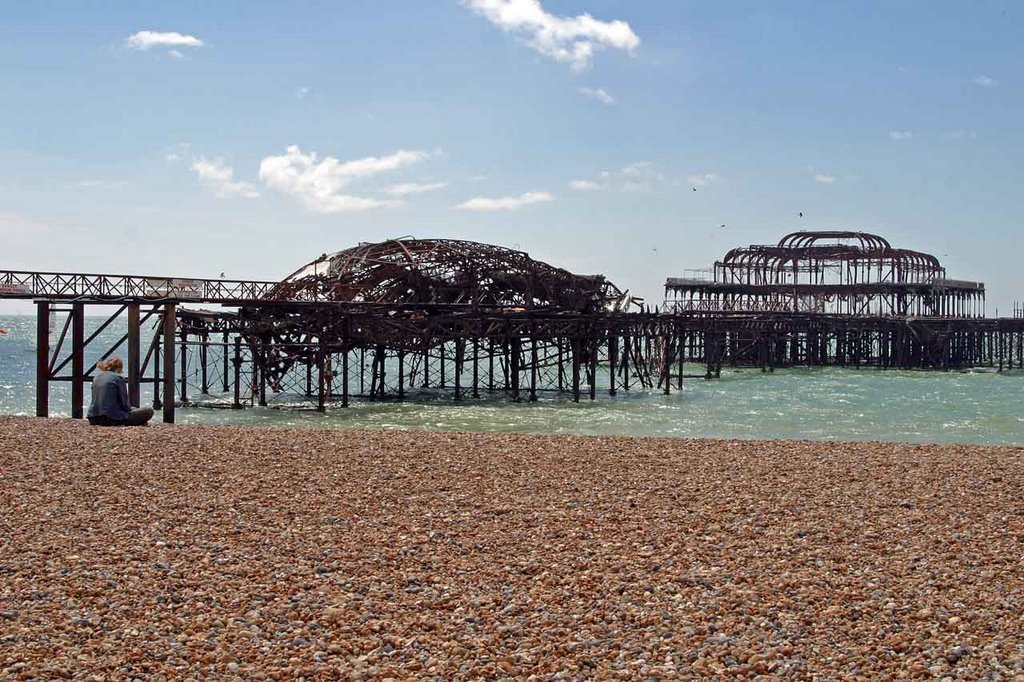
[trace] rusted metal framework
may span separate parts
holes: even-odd
[[[765,371],[793,365],[948,369],[980,365],[1012,369],[1024,366],[1024,317],[987,319],[976,316],[984,296],[983,284],[948,280],[938,261],[925,253],[896,249],[874,235],[830,232],[789,234],[777,245],[733,250],[708,275],[669,281],[665,288],[674,294],[665,310],[651,313],[601,275],[578,275],[533,259],[519,251],[466,241],[401,239],[360,246],[318,258],[278,283],[0,271],[0,296],[37,300],[37,414],[47,416],[51,382],[71,382],[71,416],[83,416],[85,386],[91,379],[95,358],[108,356],[127,344],[127,377],[133,401],[150,385],[154,404],[172,422],[177,404],[238,408],[258,404],[318,409],[348,405],[351,399],[386,400],[422,396],[466,401],[494,394],[517,402],[559,393],[577,400],[636,389],[668,391],[680,388],[685,377],[716,377],[724,366],[758,367]],[[111,348],[97,348],[102,331],[126,315],[127,330]],[[86,323],[87,306],[107,313],[98,326]],[[220,304],[219,310],[185,309],[181,302]]]
[[[579,275],[534,259],[524,252],[470,241],[395,239],[326,254],[296,271],[269,292],[267,301],[242,305],[236,315],[219,317],[212,323],[244,338],[255,366],[258,401],[266,404],[269,394],[312,399],[321,410],[336,394],[345,406],[352,394],[371,398],[404,397],[412,390],[453,390],[456,399],[496,390],[508,392],[514,400],[548,391],[596,392],[599,355],[619,371],[630,373],[634,384],[651,384],[649,365],[636,346],[619,347],[613,328],[618,323],[624,339],[633,332],[627,311],[637,303],[601,275]],[[210,319],[195,317],[189,321],[198,331],[210,325]],[[608,378],[614,393],[616,379]]]
[[[98,274],[10,271],[0,271],[0,298],[36,298],[54,301],[67,300],[113,301],[166,299],[223,303],[265,299],[271,289],[279,283],[272,281],[260,281]]]
[[[713,313],[727,311],[806,313],[858,316],[984,317],[984,283],[948,279],[938,259],[927,253],[894,247],[882,236],[861,232],[819,231],[787,233],[776,245],[755,245],[730,250],[704,277],[669,278],[665,285],[666,307],[669,312],[695,311]]]
[[[581,312],[594,312],[607,309],[623,309],[629,305],[629,298],[601,275],[588,276],[578,275],[531,258],[524,252],[493,245],[461,240],[420,239],[393,239],[378,243],[367,243],[329,255],[325,254],[293,273],[269,292],[268,299],[292,301],[324,301],[414,305],[421,304],[534,309],[551,308]]]

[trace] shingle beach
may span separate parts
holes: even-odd
[[[0,675],[6,679],[522,679],[1024,679],[1024,448],[885,444],[686,440],[152,425],[142,429],[101,429],[71,420],[3,417],[0,424]]]

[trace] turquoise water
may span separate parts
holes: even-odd
[[[182,407],[177,414],[178,423],[208,423],[416,429],[452,429],[476,431],[675,437],[834,439],[1005,444],[1024,444],[1024,372],[921,372],[839,369],[794,369],[765,374],[757,370],[725,370],[719,380],[687,379],[682,390],[665,397],[659,392],[633,392],[612,397],[600,391],[596,401],[576,404],[563,397],[546,397],[536,403],[508,403],[499,395],[455,404],[449,396],[424,396],[415,402],[356,402],[348,409],[334,409],[327,414],[274,408],[250,408],[240,411]],[[0,337],[0,414],[34,414],[34,317],[0,317],[0,327],[9,333]],[[69,414],[68,385],[55,385],[51,393],[51,415]],[[103,338],[117,338],[119,331],[106,331]]]

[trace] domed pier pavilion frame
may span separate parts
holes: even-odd
[[[730,250],[710,271],[696,271],[692,277],[667,279],[665,287],[667,310],[675,312],[767,311],[789,313],[813,313],[849,316],[985,317],[985,289],[983,283],[948,279],[938,259],[930,254],[906,249],[893,248],[884,237],[862,232],[820,231],[787,233],[776,245],[755,245]]]

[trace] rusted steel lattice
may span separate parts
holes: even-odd
[[[819,231],[787,233],[776,245],[755,245],[730,250],[705,278],[669,278],[666,282],[666,303],[670,311],[753,311],[832,314],[860,316],[983,317],[985,286],[981,283],[947,279],[945,270],[935,256],[922,252],[892,247],[884,237],[863,232]]]
[[[625,340],[635,335],[645,339],[650,322],[626,314],[636,301],[601,275],[579,275],[534,259],[521,251],[468,241],[397,239],[355,247],[323,256],[294,272],[270,291],[266,301],[241,304],[238,313],[213,319],[200,316],[184,317],[183,332],[193,337],[228,332],[244,339],[238,353],[252,366],[245,374],[251,387],[250,398],[265,404],[280,395],[316,403],[321,409],[329,403],[347,404],[349,397],[402,398],[411,390],[452,390],[456,398],[477,397],[484,391],[506,391],[515,401],[549,391],[596,395],[599,381],[613,391],[633,385],[650,386],[654,380],[645,345]],[[610,376],[600,377],[607,365]]]
[[[550,308],[580,312],[595,312],[609,308],[623,309],[629,302],[621,291],[601,275],[588,276],[578,275],[533,259],[523,252],[493,245],[461,240],[395,239],[377,243],[364,244],[329,255],[325,254],[292,274],[270,292],[269,298],[277,300],[320,301],[391,304],[439,304],[493,307]]]

